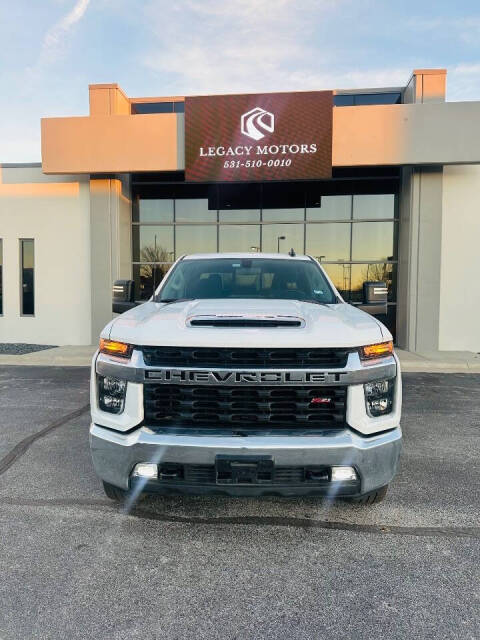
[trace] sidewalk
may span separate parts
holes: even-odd
[[[97,348],[97,344],[88,346],[63,346],[51,348],[20,355],[16,354],[14,355],[0,354],[0,366],[5,365],[21,365],[44,366],[90,366],[92,357]]]
[[[469,352],[435,352],[422,354],[409,352],[397,349],[396,352],[400,359],[403,372],[480,373],[480,354]],[[62,346],[22,355],[0,355],[0,366],[5,365],[59,366],[90,366],[92,357],[97,347],[96,346]]]
[[[402,371],[407,372],[432,372],[455,373],[480,373],[480,354],[464,351],[445,351],[422,353],[414,353],[397,349],[395,349],[401,363]]]

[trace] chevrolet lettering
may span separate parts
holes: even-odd
[[[262,385],[267,383],[272,384],[323,384],[329,376],[334,382],[339,380],[347,373],[331,373],[312,371],[219,371],[185,370],[175,369],[177,370],[154,370],[145,372],[146,379],[153,379],[158,382],[168,384],[216,384]]]
[[[177,260],[145,304],[135,305],[113,319],[101,332],[99,348],[92,361],[90,443],[94,466],[109,497],[120,501],[136,499],[144,493],[312,496],[336,497],[370,505],[383,499],[396,472],[403,438],[400,426],[402,391],[400,368],[389,330],[372,314],[385,312],[387,290],[383,282],[366,282],[363,310],[345,303],[319,262],[311,256],[253,253],[186,255]],[[259,139],[280,124],[266,109],[252,107],[241,123],[245,138]],[[114,299],[124,292],[117,282]]]

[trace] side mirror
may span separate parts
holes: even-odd
[[[387,307],[388,291],[386,283],[379,281],[367,281],[363,283],[363,297],[364,301],[362,305],[359,306],[360,309],[372,315],[387,315]]]
[[[137,306],[137,304],[134,300],[134,280],[118,280],[113,283],[112,302],[112,311],[115,313],[122,313]]]

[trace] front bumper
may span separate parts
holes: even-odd
[[[98,475],[108,483],[124,489],[132,488],[140,482],[131,476],[134,467],[138,462],[173,463],[184,465],[215,465],[218,455],[227,455],[240,459],[244,456],[272,456],[275,468],[293,467],[344,466],[353,466],[359,477],[358,484],[336,482],[316,483],[303,482],[283,484],[226,485],[213,482],[190,484],[186,481],[178,482],[160,480],[142,484],[142,490],[149,491],[192,493],[223,493],[231,495],[326,495],[343,496],[361,495],[389,483],[395,475],[401,448],[402,435],[400,427],[372,436],[364,437],[348,429],[312,436],[263,436],[175,435],[159,434],[144,426],[127,434],[113,431],[92,423],[90,430],[90,443],[94,467]]]

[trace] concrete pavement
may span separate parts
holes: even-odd
[[[404,375],[404,449],[398,474],[384,502],[369,508],[317,499],[194,497],[153,497],[144,499],[129,514],[106,498],[92,468],[88,446],[88,369],[79,367],[14,367],[0,367],[0,603],[0,639],[8,640],[106,639],[110,640],[174,638],[239,639],[287,638],[294,640],[352,640],[430,638],[477,640],[480,626],[480,500],[479,375],[414,373]]]

